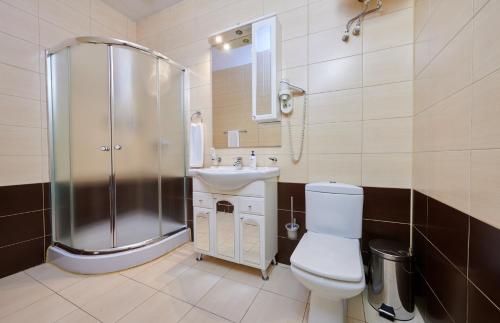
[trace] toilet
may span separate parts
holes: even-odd
[[[363,264],[360,249],[360,242],[362,227],[363,188],[352,185],[326,182],[306,184],[306,232],[291,256],[291,269],[296,279],[311,291],[310,307],[308,321],[310,323],[346,323],[346,300],[361,293],[365,287],[365,280]]]

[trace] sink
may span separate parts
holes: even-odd
[[[279,167],[258,167],[255,169],[248,167],[243,167],[241,170],[231,166],[219,166],[210,168],[190,169],[188,173],[192,176],[197,177],[209,185],[217,189],[229,191],[238,189],[258,180],[264,180],[270,178],[279,176]]]

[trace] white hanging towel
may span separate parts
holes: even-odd
[[[228,140],[228,148],[235,148],[240,146],[240,141],[239,134],[240,134],[239,130],[229,130],[228,132],[227,130]]]
[[[203,167],[204,151],[204,138],[203,127],[202,123],[191,123],[190,130],[189,155],[189,166],[193,168],[199,167]]]

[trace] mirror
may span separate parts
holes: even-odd
[[[216,224],[217,235],[216,239],[217,243],[217,254],[231,258],[235,258],[235,234],[234,211],[234,206],[231,202],[224,200],[219,200],[216,204],[216,218],[217,226]]]
[[[213,132],[213,147],[218,148],[259,147],[281,146],[281,124],[279,120],[278,105],[276,91],[277,80],[276,47],[276,16],[266,19],[236,27],[216,34],[209,38],[211,45]]]

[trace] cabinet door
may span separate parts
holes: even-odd
[[[240,262],[255,267],[262,267],[265,261],[264,248],[264,218],[265,217],[245,214],[240,214]]]
[[[194,223],[194,245],[197,250],[203,253],[210,254],[211,252],[211,222],[212,214],[211,216],[212,210],[194,207],[194,217],[193,215]]]
[[[237,219],[238,209],[237,197],[220,195],[215,197],[215,212],[216,234],[216,241],[215,252],[217,256],[230,261],[238,261],[238,222],[234,219]]]

